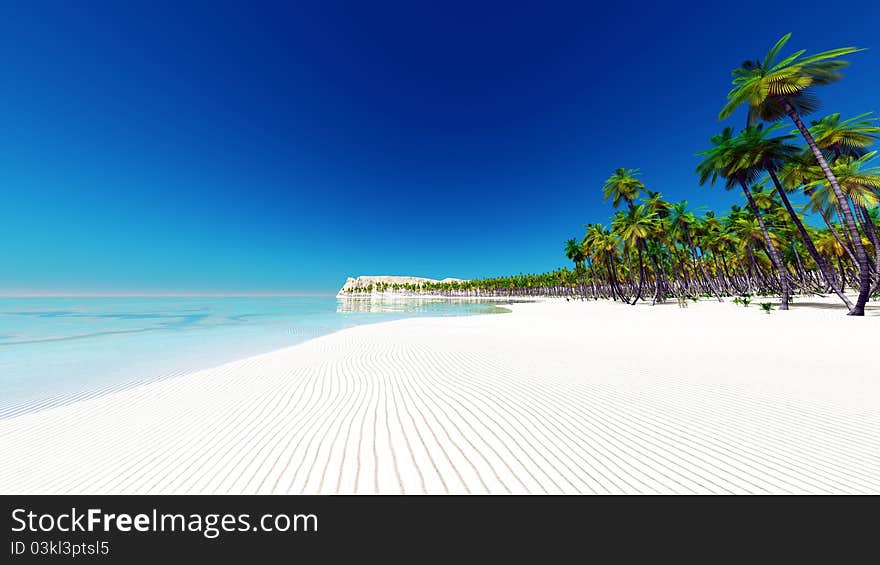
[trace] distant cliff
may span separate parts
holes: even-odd
[[[343,295],[361,292],[362,294],[368,288],[372,286],[372,291],[376,292],[380,287],[387,292],[394,292],[396,284],[402,291],[405,285],[418,285],[422,283],[439,283],[464,282],[464,279],[448,278],[439,280],[421,277],[403,276],[360,276],[356,278],[348,278],[338,294]]]

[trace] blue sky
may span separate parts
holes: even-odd
[[[333,292],[349,275],[374,274],[474,277],[549,270],[565,264],[563,240],[582,234],[584,223],[608,220],[610,206],[602,202],[600,187],[616,166],[639,167],[646,185],[673,200],[687,199],[694,207],[725,208],[740,195],[696,186],[695,155],[722,126],[715,119],[729,87],[729,70],[744,59],[760,57],[784,32],[795,32],[789,46],[813,51],[852,44],[870,49],[854,56],[843,82],[821,89],[822,112],[840,111],[846,116],[880,108],[880,54],[873,1],[841,4],[764,2],[752,12],[748,3],[531,3],[421,2],[378,3],[112,2],[8,2],[0,42],[5,75],[0,85],[0,292]]]

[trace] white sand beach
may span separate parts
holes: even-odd
[[[615,303],[550,301],[511,305],[512,314],[410,319],[352,328],[267,354],[0,421],[0,490],[4,493],[432,493],[585,493],[715,493],[880,494],[880,377],[876,356],[880,324],[880,307],[873,302],[866,318],[848,318],[829,300],[801,298],[790,312],[762,313],[759,308],[705,300],[682,310],[674,304],[627,306]]]

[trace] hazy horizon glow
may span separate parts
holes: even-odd
[[[94,297],[99,298],[122,297],[216,297],[220,298],[227,297],[321,297],[336,296],[336,292],[317,292],[313,293],[301,292],[284,293],[280,292],[244,293],[224,292],[177,292],[173,291],[167,292],[155,291],[151,292],[125,291],[102,291],[98,290],[89,292],[59,291],[16,291],[0,291],[0,298],[29,298],[70,297],[83,298]]]
[[[617,166],[640,168],[646,185],[672,201],[688,200],[693,208],[722,210],[742,198],[719,187],[697,188],[695,155],[723,125],[742,125],[742,112],[722,124],[715,119],[730,85],[729,70],[745,59],[761,57],[779,36],[792,30],[791,49],[821,50],[852,44],[869,49],[852,57],[843,82],[820,89],[821,113],[840,112],[846,117],[878,109],[880,66],[874,2],[848,3],[847,25],[829,25],[828,3],[763,2],[761,18],[749,18],[739,3],[621,3],[543,2],[538,4],[397,2],[379,5],[358,3],[116,2],[14,2],[6,6],[2,50],[6,54],[1,119],[0,294],[243,295],[335,293],[348,276],[393,274],[464,279],[550,270],[566,264],[563,241],[583,234],[583,223],[608,222],[612,207],[602,201],[600,186]]]

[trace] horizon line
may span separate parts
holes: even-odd
[[[0,298],[31,298],[54,297],[173,297],[295,297],[318,296],[336,296],[336,292],[329,291],[323,292],[203,292],[163,291],[154,292],[146,291],[123,291],[119,292],[87,291],[48,291],[44,292],[36,291],[0,291]]]

